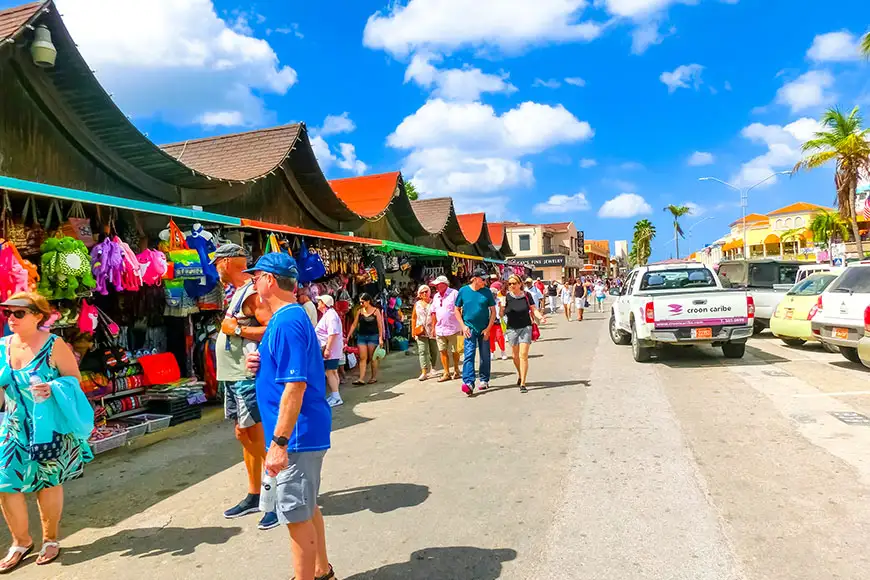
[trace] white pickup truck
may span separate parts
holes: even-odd
[[[753,335],[754,315],[754,301],[746,291],[725,289],[716,274],[708,267],[700,263],[680,263],[638,267],[632,272],[621,290],[617,289],[612,293],[618,297],[613,304],[610,322],[610,334],[614,343],[622,345],[631,343],[635,361],[642,362],[649,360],[652,350],[664,344],[709,344],[722,347],[725,357],[740,358],[744,355],[746,340]]]

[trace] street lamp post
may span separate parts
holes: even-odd
[[[740,203],[742,210],[743,255],[745,261],[749,259],[749,254],[746,219],[748,202],[748,195],[751,190],[759,186],[773,178],[780,175],[792,175],[793,171],[780,171],[772,174],[751,186],[747,188],[740,188],[723,180],[713,177],[705,177],[699,178],[699,181],[715,181],[735,190],[740,194]]]

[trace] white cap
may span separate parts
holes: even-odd
[[[317,301],[321,301],[329,308],[335,307],[334,306],[334,300],[332,296],[326,295],[321,295],[317,297]]]
[[[433,284],[437,285],[440,284],[445,284],[449,285],[449,281],[447,277],[443,275],[440,275],[442,276],[438,276],[434,281]]]

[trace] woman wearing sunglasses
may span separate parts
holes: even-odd
[[[532,342],[533,326],[533,318],[545,322],[544,318],[536,307],[531,296],[524,288],[522,282],[518,276],[512,274],[508,279],[508,291],[505,297],[505,303],[500,305],[499,317],[505,316],[507,327],[505,334],[506,342],[512,347],[513,361],[518,374],[517,383],[521,393],[526,393],[529,362],[529,350]]]
[[[36,293],[16,293],[0,305],[0,310],[13,334],[0,340],[0,392],[6,403],[6,414],[0,428],[0,505],[12,538],[12,546],[0,564],[0,574],[12,571],[34,549],[34,542],[29,530],[28,511],[25,494],[35,493],[42,523],[42,544],[36,564],[43,565],[54,561],[60,555],[59,528],[63,503],[62,484],[82,474],[84,464],[94,458],[87,440],[93,428],[93,411],[80,387],[80,375],[75,357],[69,346],[42,327],[51,315],[49,303]]]

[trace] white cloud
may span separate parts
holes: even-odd
[[[663,83],[667,85],[669,94],[680,88],[690,88],[699,89],[703,83],[701,76],[704,67],[698,64],[680,65],[673,72],[663,72],[658,79]]]
[[[596,160],[594,159],[589,158],[585,158],[580,160],[580,167],[585,169],[588,168],[594,167],[598,164]]]
[[[741,135],[753,142],[764,145],[768,148],[767,152],[743,164],[739,172],[733,176],[731,181],[736,185],[744,187],[753,185],[768,177],[777,171],[790,170],[801,158],[801,147],[802,143],[813,137],[816,131],[820,131],[822,127],[815,119],[804,117],[784,126],[754,123],[746,127],[741,131]],[[776,183],[777,177],[765,182],[761,187],[765,187]]]
[[[642,54],[651,46],[661,44],[665,37],[659,32],[660,25],[658,21],[650,21],[640,25],[632,31],[632,53],[637,55]]]
[[[641,215],[647,215],[652,213],[652,208],[641,196],[634,193],[623,193],[609,200],[602,205],[597,215],[602,218],[629,218]]]
[[[645,168],[643,164],[635,161],[627,161],[620,164],[619,168],[626,171],[635,171],[642,170]]]
[[[344,112],[340,115],[328,115],[325,119],[322,126],[315,131],[317,134],[325,136],[352,132],[356,129],[356,125],[349,117],[349,112]]]
[[[493,47],[508,51],[515,51],[528,46],[557,42],[590,41],[602,33],[602,24],[580,19],[587,0],[477,0],[470,2],[466,0],[408,0],[408,3],[394,3],[391,10],[369,16],[363,35],[364,45],[370,48],[382,49],[399,58],[420,50],[450,52],[460,48],[477,47]]]
[[[579,77],[566,77],[564,80],[567,84],[578,87],[586,87],[586,82],[583,78]]]
[[[508,75],[504,73],[498,75],[483,73],[479,68],[465,67],[461,69],[438,69],[432,62],[441,62],[441,56],[426,54],[418,54],[413,57],[405,72],[405,84],[412,81],[424,88],[433,90],[433,95],[448,100],[477,101],[483,93],[504,93],[508,94],[518,91],[516,87],[507,81]]]
[[[812,46],[807,53],[807,57],[811,60],[817,62],[840,62],[860,59],[859,41],[857,37],[847,30],[818,35],[814,38]]]
[[[834,84],[834,79],[830,72],[822,70],[812,70],[802,75],[795,80],[785,84],[777,91],[776,102],[790,107],[792,113],[798,112],[832,103],[838,98],[835,94],[827,92]]]
[[[357,158],[355,148],[352,144],[344,143],[339,143],[339,154],[337,155],[332,151],[329,145],[321,135],[313,135],[310,140],[312,147],[321,169],[326,175],[334,166],[345,170],[360,176],[367,171],[369,166]]]
[[[275,121],[262,100],[264,94],[284,95],[297,81],[297,72],[290,67],[281,65],[277,55],[267,41],[253,36],[247,23],[237,16],[230,23],[218,17],[212,0],[129,0],[122,2],[108,2],[97,0],[58,0],[58,7],[82,54],[122,110],[134,117],[157,118],[178,125],[192,124],[208,118],[209,112],[234,112],[241,116],[244,125],[256,125]]]
[[[689,166],[703,166],[713,164],[715,160],[714,156],[710,153],[706,152],[696,151],[689,158],[687,162]]]
[[[478,192],[492,192],[513,187],[525,187],[534,183],[533,167],[521,158],[560,145],[591,139],[594,133],[588,123],[581,121],[563,107],[526,102],[500,115],[490,106],[479,103],[460,103],[434,99],[424,104],[417,112],[405,118],[387,140],[389,146],[410,151],[402,164],[402,171],[424,191],[437,195],[466,195]]]
[[[245,124],[244,115],[239,111],[218,111],[216,112],[207,112],[197,117],[196,122],[208,128],[221,126],[225,127],[240,126]]]
[[[545,202],[536,204],[533,209],[534,213],[539,214],[568,213],[589,210],[589,203],[584,193],[581,192],[574,195],[553,195]]]
[[[561,82],[556,79],[543,80],[539,78],[536,78],[532,86],[535,87],[543,87],[553,89],[559,88],[561,86]]]
[[[671,5],[681,3],[689,4],[694,3],[692,0],[603,0],[602,3],[611,14],[621,17],[635,19],[643,19],[648,18],[664,11]]]
[[[690,209],[690,215],[694,217],[699,217],[706,213],[706,208],[703,207],[696,203],[687,201],[682,204]]]

